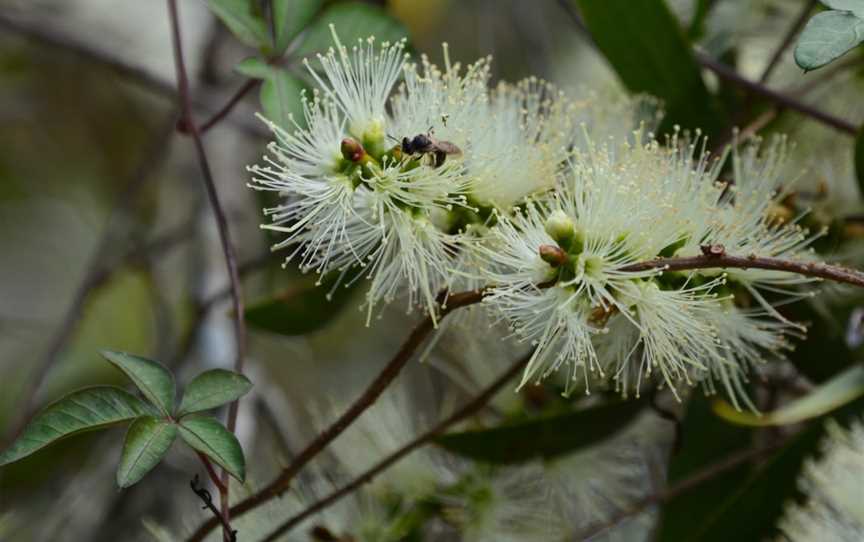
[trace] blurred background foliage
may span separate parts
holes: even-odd
[[[441,63],[441,42],[448,42],[452,60],[468,63],[491,53],[494,80],[540,76],[573,93],[646,93],[661,99],[667,113],[659,131],[701,128],[712,149],[733,139],[733,131],[790,134],[788,177],[801,179],[788,211],[810,207],[809,226],[831,228],[820,249],[828,259],[864,267],[864,209],[855,165],[856,131],[864,119],[862,52],[858,47],[825,68],[806,74],[793,61],[792,44],[807,18],[823,9],[811,0],[442,0],[235,2],[182,0],[181,19],[197,118],[209,119],[242,90],[238,105],[206,132],[206,143],[240,258],[251,326],[248,373],[256,388],[243,404],[238,433],[247,455],[252,487],[267,482],[313,433],[325,411],[359,393],[401,343],[418,317],[392,307],[370,328],[356,305],[360,291],[341,291],[330,304],[311,278],[281,267],[281,254],[269,254],[270,239],[258,227],[267,196],[247,190],[245,166],[258,160],[269,137],[255,111],[282,122],[300,110],[300,90],[311,86],[300,59],[330,46],[327,22],[335,23],[345,43],[374,33],[381,41],[408,36],[410,49]],[[125,382],[97,356],[102,348],[125,350],[158,359],[175,369],[181,382],[205,368],[230,366],[234,349],[224,265],[189,138],[177,130],[174,75],[167,15],[163,2],[84,0],[0,0],[0,355],[0,421],[5,443],[32,409],[84,384]],[[598,499],[609,503],[582,515],[574,532],[614,540],[761,540],[770,535],[786,501],[798,497],[794,479],[805,457],[815,453],[824,411],[789,427],[744,427],[717,416],[710,399],[697,392],[680,405],[664,395],[623,405],[603,395],[564,400],[554,382],[515,395],[510,388],[493,401],[494,416],[477,417],[439,442],[445,450],[490,463],[579,457]],[[100,434],[73,438],[0,471],[0,540],[149,540],[141,519],[188,529],[205,519],[186,485],[198,466],[193,455],[176,449],[145,481],[118,494],[112,473],[121,440]],[[805,395],[861,361],[862,292],[828,285],[822,297],[789,308],[789,317],[812,323],[810,334],[785,361],[771,364],[752,380],[752,394],[766,412]],[[416,407],[418,418],[434,422],[438,404],[458,404],[504,369],[520,348],[483,341],[486,322],[449,331],[423,363],[411,362],[399,385],[436,398]],[[603,452],[635,429],[640,424],[640,457],[603,469]],[[854,395],[834,416],[860,415],[863,405]],[[622,478],[637,471],[641,477],[625,496],[616,496]],[[809,107],[841,120],[839,128],[813,119]],[[626,524],[634,515],[648,519],[629,531]],[[778,102],[765,88],[795,101]],[[478,361],[470,370],[460,361],[469,357]]]

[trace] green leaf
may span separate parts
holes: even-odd
[[[355,288],[337,287],[328,301],[328,293],[332,290],[336,275],[324,277],[320,286],[308,283],[294,287],[275,296],[251,305],[245,312],[246,320],[251,326],[278,334],[291,336],[307,334],[322,328],[335,317],[351,298]]]
[[[864,21],[848,11],[827,11],[818,14],[810,19],[799,37],[794,53],[795,60],[799,67],[807,71],[821,67],[841,56],[859,44],[864,40]]]
[[[577,4],[596,43],[623,83],[630,91],[647,93],[663,100],[666,116],[660,128],[661,133],[669,132],[675,123],[690,129],[700,128],[708,135],[717,134],[724,126],[715,101],[705,88],[700,69],[675,18],[663,2],[655,0],[567,0]]]
[[[156,361],[126,353],[106,350],[101,353],[105,358],[125,373],[141,391],[147,399],[159,408],[164,415],[169,416],[173,413],[176,393],[173,375],[162,365]]]
[[[271,38],[265,21],[258,10],[253,0],[207,0],[207,4],[216,16],[220,18],[233,34],[242,42],[253,47],[267,49],[271,47]]]
[[[259,58],[247,58],[236,65],[235,70],[247,77],[264,80],[260,92],[260,100],[264,116],[281,127],[286,128],[293,126],[292,119],[300,126],[304,125],[305,119],[301,97],[301,92],[307,86],[284,68],[270,64]]]
[[[233,476],[241,482],[245,480],[245,458],[240,444],[235,435],[230,432],[213,417],[194,417],[185,418],[179,422],[179,430],[181,438],[192,448],[205,454],[216,463],[224,468]]]
[[[858,183],[859,193],[864,197],[864,127],[863,125],[856,136],[854,152],[854,159],[855,171]]]
[[[864,18],[864,0],[820,0],[822,4],[831,9],[846,11],[850,11],[860,18]]]
[[[214,369],[202,373],[195,377],[187,386],[177,416],[183,416],[190,413],[211,409],[233,401],[245,395],[252,387],[252,383],[244,375],[222,369]]]
[[[516,463],[539,457],[549,458],[600,442],[616,433],[636,417],[645,404],[641,401],[611,403],[564,414],[550,415],[503,425],[489,429],[475,430],[446,434],[436,438],[434,443],[452,452],[472,459],[499,464]]]
[[[248,57],[235,65],[234,70],[241,74],[254,79],[266,79],[270,77],[274,68],[263,59],[256,57]]]
[[[717,415],[733,423],[754,427],[786,425],[802,422],[828,413],[864,395],[864,365],[855,365],[815,388],[805,396],[790,402],[771,413],[760,415],[747,411],[738,411],[724,401],[718,399],[714,404],[714,410]]]
[[[284,51],[293,39],[312,19],[322,6],[324,0],[273,0],[272,5],[274,24],[276,31],[276,47],[278,52]]]
[[[301,98],[301,93],[305,86],[300,80],[283,69],[274,69],[271,76],[265,80],[260,89],[260,99],[264,116],[284,129],[288,129],[293,126],[292,120],[302,124],[305,118]]]
[[[120,488],[126,488],[136,483],[162,460],[177,436],[177,426],[171,421],[151,416],[142,416],[135,420],[128,430],[116,476],[117,483]]]
[[[394,42],[408,35],[407,31],[399,21],[388,15],[386,11],[379,7],[360,2],[345,2],[332,5],[321,14],[309,28],[298,51],[296,56],[302,56],[317,53],[324,53],[335,44],[329,26],[333,24],[342,44],[349,48],[355,44],[358,39],[365,39],[370,36],[375,36],[377,43],[387,41]]]
[[[84,432],[101,429],[145,415],[153,414],[152,409],[137,397],[119,388],[108,386],[97,386],[76,391],[52,403],[36,414],[13,444],[0,455],[0,466],[19,460],[61,439]]]

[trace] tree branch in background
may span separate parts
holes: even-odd
[[[804,6],[799,15],[792,24],[772,56],[762,73],[759,79],[759,83],[766,83],[786,51],[807,21],[810,14],[816,6],[818,0],[806,0]]]
[[[193,141],[206,190],[215,219],[230,281],[233,306],[235,314],[233,318],[236,344],[236,355],[234,370],[239,373],[243,373],[246,335],[242,293],[236,257],[231,241],[227,220],[218,195],[199,129],[194,119],[187,75],[183,54],[182,41],[176,0],[167,0],[167,4],[171,29],[182,123],[188,130]],[[220,493],[221,513],[226,523],[230,522],[228,479],[228,472],[223,468],[222,481],[225,486],[225,491]],[[236,424],[239,401],[235,400],[230,406],[226,425],[229,431],[234,432]],[[227,541],[231,535],[230,528],[223,527],[223,539]]]
[[[173,100],[177,98],[177,90],[173,84],[141,67],[130,64],[119,58],[75,40],[59,36],[43,28],[0,14],[0,28],[14,35],[20,36],[37,43],[57,50],[110,70],[119,76],[135,83],[153,93]],[[235,119],[232,123],[250,137],[271,138],[269,130],[259,123],[250,121],[246,122]],[[217,112],[225,106],[218,109],[207,101],[192,100],[194,107],[198,110],[208,112]]]
[[[355,402],[332,424],[311,441],[273,481],[256,493],[231,507],[231,516],[239,516],[279,496],[288,489],[292,480],[308,462],[322,451],[376,401],[389,385],[398,375],[426,338],[435,328],[435,323],[431,316],[426,316],[422,322],[414,329],[394,356]],[[454,310],[479,303],[487,292],[484,288],[448,295],[438,315],[439,320]],[[219,523],[213,519],[201,525],[188,540],[200,542]]]
[[[817,109],[790,96],[773,90],[757,82],[751,81],[738,74],[735,70],[717,61],[702,53],[696,52],[696,58],[701,65],[714,73],[720,78],[736,85],[752,93],[767,99],[781,108],[792,110],[812,118],[837,130],[854,136],[857,132],[857,127],[848,121]]]
[[[449,427],[481,410],[499,391],[527,365],[533,353],[530,353],[515,362],[502,374],[486,388],[461,408],[437,424],[427,431],[383,459],[349,483],[316,502],[281,525],[266,537],[263,542],[275,541],[283,534],[310,516],[322,510],[370,481],[376,476],[415,450],[429,443],[436,437],[444,433]]]

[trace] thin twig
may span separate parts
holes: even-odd
[[[242,374],[245,357],[245,346],[246,336],[242,293],[235,252],[231,242],[227,219],[218,195],[200,132],[193,116],[188,80],[183,54],[182,41],[176,0],[166,0],[170,19],[175,63],[182,120],[193,140],[207,194],[217,227],[231,286],[233,307],[235,312],[233,320],[235,325],[236,355],[234,370]],[[222,479],[227,489],[220,494],[221,512],[226,522],[230,521],[230,512],[228,496],[228,472],[223,468]],[[226,425],[229,431],[234,432],[236,424],[239,403],[236,399],[230,406]],[[228,538],[229,532],[223,528],[223,538]]]
[[[815,262],[799,262],[774,258],[751,256],[746,257],[727,255],[710,255],[676,258],[661,258],[629,265],[618,269],[624,272],[638,272],[653,269],[662,269],[666,271],[676,271],[715,268],[764,269],[798,274],[803,276],[826,279],[842,283],[864,287],[864,274],[860,271],[838,266]]]
[[[763,84],[767,82],[785,52],[796,36],[807,21],[809,15],[816,6],[817,0],[806,0],[803,8],[798,17],[794,21],[772,56],[759,78],[759,82]]]
[[[857,134],[857,127],[848,121],[815,108],[788,95],[773,90],[757,82],[744,78],[733,69],[716,61],[703,53],[696,52],[696,58],[702,66],[713,72],[719,77],[736,85],[752,93],[768,99],[780,107],[786,109],[793,110],[817,120],[842,132],[852,135]]]
[[[355,402],[331,425],[310,442],[274,480],[259,491],[231,507],[231,517],[239,516],[279,496],[289,488],[291,482],[303,467],[337,437],[366,410],[373,404],[400,372],[435,327],[433,320],[429,315],[415,328],[394,356]],[[485,288],[458,293],[448,296],[438,315],[439,321],[452,311],[481,302],[486,292]],[[200,542],[218,523],[214,519],[202,524],[188,540]]]
[[[270,542],[275,540],[290,529],[309,517],[341,499],[363,485],[369,482],[376,476],[415,450],[429,443],[436,437],[444,433],[449,427],[481,410],[500,390],[526,366],[532,354],[528,354],[512,364],[508,369],[486,388],[461,408],[440,422],[424,433],[395,451],[347,484],[311,505],[282,524],[266,537],[261,542]]]
[[[208,131],[230,113],[233,109],[246,95],[260,84],[260,80],[254,79],[249,79],[236,91],[222,108],[200,126],[200,131],[202,134]],[[188,133],[188,129],[185,125],[180,127],[183,133]]]

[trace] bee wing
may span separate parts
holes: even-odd
[[[439,140],[435,142],[438,149],[444,152],[449,155],[458,155],[462,154],[462,150],[457,146],[451,142]]]

